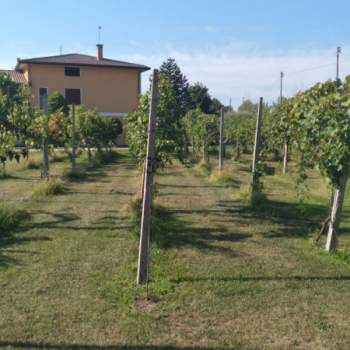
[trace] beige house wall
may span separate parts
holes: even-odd
[[[138,98],[140,91],[140,77],[141,73],[138,69],[126,68],[80,66],[80,77],[66,77],[64,71],[65,65],[35,64],[29,64],[24,74],[29,75],[29,80],[31,87],[35,104],[38,105],[38,92],[40,87],[46,87],[49,95],[56,91],[60,92],[64,97],[66,88],[81,89],[81,102],[86,108],[95,109],[100,113],[126,113],[136,108],[138,103]]]

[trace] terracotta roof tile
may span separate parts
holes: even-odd
[[[26,84],[27,82],[27,81],[24,74],[21,72],[14,70],[0,70],[0,73],[3,72],[7,73],[14,82],[21,84]]]

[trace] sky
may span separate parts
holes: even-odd
[[[336,48],[341,45],[340,69],[341,79],[350,74],[350,0],[191,0],[55,0],[0,0],[0,68],[11,68],[15,65],[17,57],[28,58],[59,54],[61,46],[63,53],[77,52],[94,55],[98,36],[98,27],[102,26],[101,37],[105,57],[144,64],[156,69],[168,57],[175,58],[181,69],[191,83],[201,82],[208,87],[211,94],[227,106],[231,102],[235,108],[246,98],[257,100],[261,95],[268,103],[273,101],[279,96],[279,77],[281,71],[285,72],[284,95],[289,96],[318,82],[334,78],[336,73]],[[148,88],[148,72],[143,75],[143,90]]]

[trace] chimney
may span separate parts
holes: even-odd
[[[96,55],[98,60],[102,60],[103,58],[103,44],[98,44],[96,45],[97,49],[97,55]]]

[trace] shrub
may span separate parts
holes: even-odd
[[[194,169],[198,173],[202,176],[209,176],[212,170],[212,167],[210,163],[203,161],[200,162],[200,163],[196,165]]]
[[[16,229],[21,223],[29,218],[29,214],[27,212],[10,208],[2,204],[1,206],[0,204],[0,234],[3,233],[7,233],[8,231]]]
[[[61,195],[65,193],[67,189],[63,182],[59,180],[50,180],[46,182],[41,184],[35,189],[34,193],[34,197],[39,197],[48,196]]]

